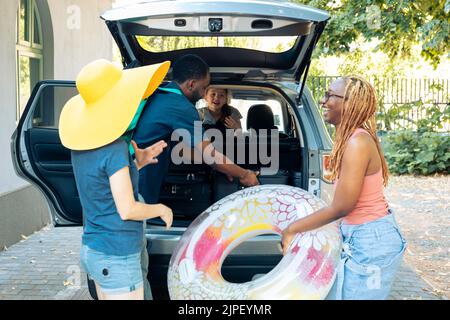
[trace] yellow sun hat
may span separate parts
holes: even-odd
[[[134,117],[142,100],[148,98],[157,89],[164,79],[170,67],[169,61],[158,64],[131,69],[123,70],[118,66],[104,59],[100,59],[92,62],[84,67],[77,77],[76,84],[79,94],[68,101],[61,112],[59,123],[59,133],[62,143],[66,148],[74,150],[89,150],[101,147],[111,143],[124,134]]]

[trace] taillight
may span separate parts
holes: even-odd
[[[328,153],[323,153],[322,156],[322,178],[325,182],[330,183],[334,182],[331,179],[331,155],[328,151]]]

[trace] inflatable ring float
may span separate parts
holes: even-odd
[[[324,299],[333,285],[341,250],[341,240],[337,221],[318,229],[296,235],[287,252],[276,267],[267,274],[253,281],[239,284],[227,282],[221,275],[222,263],[228,254],[241,243],[256,236],[269,233],[280,234],[290,223],[308,215],[326,205],[322,200],[299,188],[280,185],[265,185],[245,189],[230,195],[217,202],[196,218],[184,233],[172,255],[168,272],[168,285],[170,298],[174,300],[196,300],[211,299],[234,300],[247,300],[299,299],[303,300]]]

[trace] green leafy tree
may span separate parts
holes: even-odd
[[[435,66],[436,68],[445,54],[449,59],[450,31],[450,0],[424,0],[418,1],[396,0],[368,0],[362,1],[340,0],[290,0],[294,2],[301,3],[326,10],[331,13],[331,18],[316,51],[316,56],[321,54],[332,55],[349,52],[352,43],[362,36],[368,41],[376,39],[380,40],[379,49],[388,54],[391,59],[397,58],[410,58],[413,45],[420,43],[422,47],[421,54]]]

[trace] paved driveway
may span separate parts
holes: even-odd
[[[395,210],[398,221],[408,243],[408,247],[403,264],[393,286],[390,299],[448,299],[449,292],[450,246],[449,238],[450,230],[450,176],[438,177],[391,177],[390,185],[386,190],[386,196],[391,206]],[[81,300],[90,299],[87,287],[86,276],[81,270],[79,264],[79,254],[82,228],[59,228],[47,227],[5,251],[0,252],[0,299],[48,299]]]
[[[450,298],[450,175],[445,176],[419,177],[408,176],[392,177],[386,192],[386,196],[396,214],[398,222],[408,243],[408,247],[405,254],[405,261],[432,286],[435,293]]]
[[[59,228],[47,227],[31,236],[25,240],[0,253],[0,299],[14,299],[18,300],[27,299],[85,300],[91,299],[88,292],[85,273],[81,271],[79,264],[79,255],[82,228]],[[392,290],[391,299],[440,299],[432,293],[433,289],[426,283],[407,265],[403,265]]]

